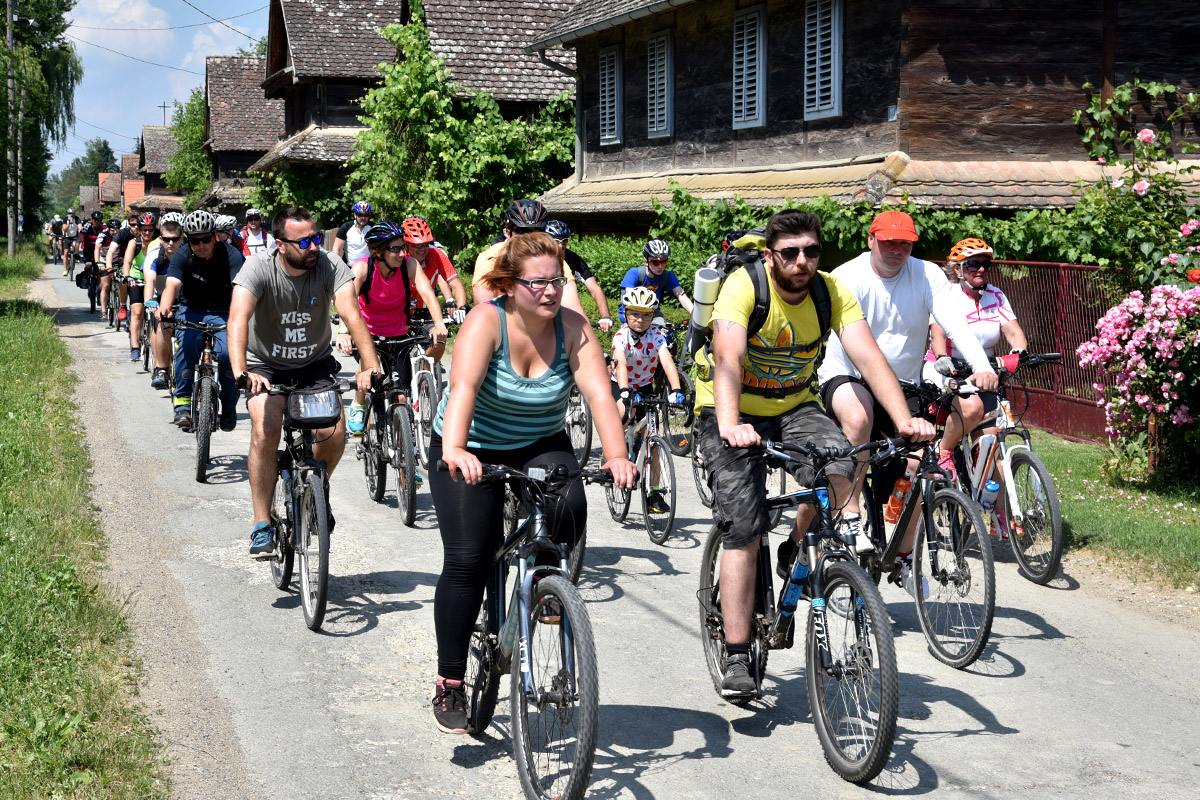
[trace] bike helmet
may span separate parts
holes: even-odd
[[[433,242],[434,238],[430,227],[424,218],[413,216],[405,219],[402,224],[403,238],[406,243],[417,245],[424,244],[429,244]]]
[[[659,308],[659,301],[656,293],[647,286],[627,287],[622,294],[622,303],[627,311],[653,312]]]
[[[234,230],[237,226],[237,222],[236,218],[230,215],[218,215],[215,219],[215,229],[220,232],[226,232]]]
[[[252,207],[247,210],[245,216],[247,220],[254,218],[262,219],[262,212],[256,208]]]
[[[107,228],[111,230],[119,230],[121,226],[121,220],[118,218],[114,218],[109,220],[106,224]]]
[[[974,256],[985,255],[990,257],[994,255],[993,250],[984,240],[977,238],[967,238],[955,244],[947,257],[947,261],[954,262],[960,262],[968,259]]]
[[[152,228],[156,227],[157,220],[155,214],[152,212],[147,212],[138,216],[137,220],[139,225],[146,226]]]
[[[569,238],[571,232],[568,226],[563,222],[559,220],[550,220],[547,224],[546,229],[546,233],[558,241],[563,241]]]
[[[61,217],[57,214],[55,214],[53,219],[55,220],[53,221],[61,221]]]
[[[70,215],[74,214],[75,210],[73,207],[71,207],[67,209],[67,214]]]
[[[669,258],[670,252],[669,246],[665,241],[658,239],[652,239],[646,243],[643,249],[643,254],[646,259],[651,260],[665,260]]]
[[[401,227],[390,221],[378,221],[369,228],[364,236],[364,241],[370,250],[381,247],[398,238],[402,238],[405,234]]]
[[[215,232],[215,220],[212,214],[206,211],[198,210],[190,213],[184,218],[183,225],[185,235],[190,236],[211,233]]]
[[[98,210],[91,212],[90,218],[94,220],[101,221],[103,218],[103,214]]]
[[[183,214],[178,212],[168,212],[163,214],[160,220],[160,224],[174,223],[182,225],[185,219]]]
[[[356,214],[370,214],[372,210],[370,203],[366,201],[360,201],[353,203],[352,212]]]
[[[529,199],[521,199],[511,203],[506,212],[505,221],[508,226],[519,229],[526,229],[545,230],[548,220],[548,213],[540,201]]]

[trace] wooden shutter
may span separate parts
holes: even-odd
[[[739,12],[734,21],[733,64],[733,128],[738,129],[765,125],[765,14],[762,6]]]
[[[621,64],[617,47],[603,49],[600,54],[599,83],[600,141],[602,145],[619,144],[621,140]]]
[[[673,74],[672,36],[670,31],[664,31],[649,38],[647,50],[647,133],[650,138],[672,136],[672,124],[673,110],[672,106]]]
[[[841,116],[841,78],[842,0],[807,0],[805,14],[805,51],[804,112],[806,120]]]

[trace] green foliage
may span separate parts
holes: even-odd
[[[504,209],[516,198],[536,196],[564,177],[573,156],[573,107],[564,94],[530,118],[505,119],[495,98],[485,92],[471,93],[454,82],[441,60],[431,50],[419,3],[413,2],[413,23],[389,26],[382,35],[402,53],[398,62],[381,66],[384,82],[364,96],[362,121],[368,126],[359,136],[350,179],[356,197],[367,199],[379,209],[379,217],[396,218],[413,214],[427,217],[439,239],[453,251],[484,242],[499,229]]]
[[[176,152],[168,159],[168,169],[163,175],[164,182],[169,186],[185,191],[184,209],[190,211],[213,182],[213,168],[210,156],[202,149],[205,138],[205,97],[203,89],[196,87],[184,104],[175,100],[170,131],[177,144]]]
[[[633,239],[625,237],[587,235],[572,237],[568,246],[580,255],[589,265],[614,307],[619,301],[618,287],[628,270],[643,265],[645,261],[642,251],[646,238]],[[690,295],[695,271],[701,266],[711,251],[698,249],[688,244],[671,241],[671,253],[668,268],[676,274],[684,288]]]
[[[99,173],[120,171],[113,149],[107,139],[95,138],[86,142],[84,156],[75,158],[61,173],[52,177],[48,186],[47,201],[49,214],[64,214],[68,207],[79,208],[79,187],[87,185],[97,186]]]
[[[257,57],[261,58],[267,56],[268,37],[264,35],[253,42],[249,48],[239,47],[235,55],[242,57]]]
[[[350,194],[340,171],[335,168],[291,165],[284,169],[277,168],[255,173],[255,185],[249,195],[249,204],[263,210],[268,218],[278,209],[291,205],[305,207],[325,227],[336,225],[344,218],[348,218],[351,204]]]

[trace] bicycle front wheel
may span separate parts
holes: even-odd
[[[852,783],[865,783],[876,777],[888,761],[894,743],[898,710],[898,675],[891,622],[877,588],[856,564],[837,560],[824,567],[822,592],[826,608],[854,608],[855,614],[825,614],[824,632],[831,664],[828,670],[823,667],[816,623],[817,609],[810,609],[807,633],[807,691],[814,722],[827,762],[839,776]]]
[[[196,378],[199,382],[195,403],[192,412],[195,422],[196,445],[195,478],[197,482],[205,483],[210,451],[211,438],[215,416],[213,405],[215,401],[215,382],[205,374]]]
[[[421,468],[430,469],[429,455],[433,426],[436,414],[438,401],[432,373],[423,372],[418,376],[417,389],[417,403],[418,407],[417,420],[417,436],[418,456]]]
[[[299,505],[298,521],[300,526],[299,548],[301,605],[307,627],[315,631],[321,627],[326,611],[328,584],[329,535],[327,500],[322,476],[316,472],[309,472],[305,477]]]
[[[565,421],[566,428],[571,439],[573,450],[581,468],[586,465],[590,457],[592,434],[592,419],[590,410],[577,387],[572,387],[569,395]]]
[[[151,365],[152,349],[150,339],[150,331],[149,327],[150,323],[148,319],[143,319],[141,333],[139,339],[143,365],[143,371],[149,373],[151,370]]]
[[[369,496],[375,502],[381,502],[385,495],[387,479],[387,463],[385,458],[383,430],[387,424],[382,414],[375,414],[372,405],[365,408],[364,433],[359,445],[364,466],[364,475]]]
[[[724,676],[725,643],[719,591],[719,566],[722,548],[721,531],[714,525],[707,538],[700,568],[700,580],[697,595],[700,607],[700,636],[706,665],[718,696],[722,696],[722,684]]]
[[[617,487],[610,483],[605,485],[605,497],[612,519],[619,523],[623,522],[627,515],[629,508],[632,494],[631,490]]]
[[[592,773],[598,725],[598,676],[592,628],[583,602],[575,588],[561,576],[549,575],[534,584],[527,662],[531,673],[532,693],[524,682],[521,658],[513,658],[511,690],[513,745],[521,785],[527,797],[578,800],[584,796]]]
[[[281,475],[276,480],[269,520],[276,532],[277,548],[270,562],[273,583],[279,590],[286,590],[290,583],[294,566],[293,531],[294,520],[289,496],[289,487]]]
[[[640,481],[643,509],[644,522],[650,539],[653,543],[661,545],[669,538],[674,519],[676,503],[676,490],[673,463],[666,440],[659,436],[649,438],[645,470]]]
[[[995,581],[992,548],[978,507],[956,488],[947,487],[933,494],[932,508],[925,511],[915,539],[912,569],[919,620],[934,658],[961,670],[978,659],[989,639],[995,608]]]
[[[1063,532],[1059,501],[1053,480],[1041,459],[1030,451],[1020,450],[1012,454],[1010,479],[1017,498],[1017,508],[1010,505],[1006,491],[1002,501],[1008,504],[1007,522],[1009,527],[1010,543],[1023,575],[1036,584],[1045,585],[1057,575],[1061,559],[1063,546]]]
[[[481,733],[489,726],[495,711],[501,674],[498,663],[499,653],[497,637],[489,631],[488,597],[484,600],[469,642],[465,690],[467,695],[468,730],[472,734]]]
[[[390,455],[392,465],[396,472],[396,489],[401,522],[408,527],[412,527],[415,519],[416,467],[412,431],[412,422],[409,408],[402,404],[396,404],[391,408],[389,421],[392,451]]]

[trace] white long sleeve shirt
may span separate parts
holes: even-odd
[[[881,351],[899,380],[919,381],[927,347],[929,322],[931,315],[946,332],[975,372],[993,372],[983,348],[969,330],[965,317],[950,293],[956,289],[935,264],[911,257],[895,278],[881,278],[870,265],[870,252],[866,252],[835,269],[833,273],[856,297]],[[819,382],[824,383],[840,375],[862,377],[849,358],[837,337],[830,337],[824,361],[818,370]]]

